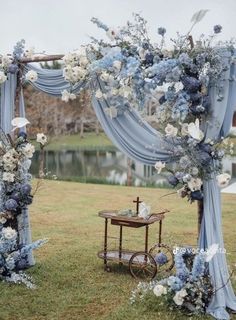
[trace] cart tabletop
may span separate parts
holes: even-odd
[[[170,211],[166,209],[164,209],[157,213],[153,213],[146,219],[138,217],[139,216],[135,217],[121,216],[117,215],[118,211],[119,210],[103,210],[98,213],[99,217],[105,218],[106,219],[110,219],[113,221],[131,223],[135,223],[135,225],[141,224],[140,225],[140,226],[152,224],[158,221],[164,220],[165,214],[166,213]]]

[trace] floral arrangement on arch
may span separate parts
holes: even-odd
[[[108,40],[91,38],[91,43],[74,52],[66,54],[63,59],[64,65],[63,71],[65,79],[71,83],[71,87],[78,82],[90,83],[94,79],[98,79],[102,84],[94,94],[98,100],[106,99],[111,107],[107,107],[106,112],[112,119],[133,108],[144,114],[146,105],[151,101],[156,105],[155,119],[158,124],[158,129],[163,135],[163,148],[169,152],[172,159],[169,163],[157,162],[155,166],[159,174],[164,169],[169,172],[168,181],[173,187],[180,186],[178,192],[182,198],[187,196],[190,201],[203,199],[202,181],[213,174],[217,174],[217,180],[220,186],[226,186],[231,178],[228,174],[222,172],[222,159],[226,153],[233,153],[233,144],[228,140],[223,138],[218,141],[205,140],[202,124],[207,121],[211,111],[211,102],[209,96],[209,87],[216,86],[219,100],[223,99],[224,74],[231,63],[235,63],[233,42],[217,42],[216,37],[222,30],[221,25],[215,25],[211,35],[207,37],[203,35],[194,43],[190,35],[192,29],[205,15],[208,10],[201,10],[193,15],[191,29],[184,35],[177,34],[177,39],[171,39],[173,46],[172,51],[165,48],[166,28],[158,27],[157,34],[160,40],[153,44],[148,33],[146,20],[138,14],[134,14],[134,22],[128,21],[126,26],[115,29],[111,28],[96,18],[92,18],[92,22],[105,31]],[[68,101],[75,98],[74,94],[65,90],[62,94],[62,99]]]
[[[35,148],[32,144],[28,142],[26,132],[20,131],[14,143],[10,135],[7,135],[0,129],[0,278],[9,282],[19,283],[23,283],[30,288],[35,288],[31,278],[21,270],[26,267],[22,263],[29,253],[34,249],[41,247],[47,240],[39,240],[27,245],[19,245],[19,231],[17,228],[17,218],[27,206],[31,204],[33,199],[31,183],[31,174],[29,174],[29,170],[34,152]],[[23,127],[30,122],[23,118],[16,118],[12,120],[13,130]],[[45,137],[42,141],[42,133],[37,139],[40,144],[45,142]]]

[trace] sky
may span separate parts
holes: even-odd
[[[34,46],[37,53],[57,54],[62,54],[79,48],[81,45],[89,42],[89,36],[103,37],[103,32],[90,22],[91,17],[97,17],[109,26],[114,27],[121,26],[125,24],[127,20],[132,20],[132,12],[137,12],[142,14],[148,22],[148,26],[150,33],[152,39],[157,39],[157,28],[161,26],[167,29],[166,38],[174,37],[177,31],[185,34],[189,29],[191,24],[190,21],[193,14],[200,9],[208,9],[209,11],[203,20],[193,30],[192,34],[195,40],[201,33],[211,34],[214,25],[219,24],[223,26],[222,34],[220,34],[219,39],[226,40],[236,36],[236,0],[120,0],[7,0],[0,0],[1,25],[0,32],[0,54],[11,53],[16,42],[21,39],[26,39],[26,48]]]

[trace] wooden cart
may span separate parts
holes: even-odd
[[[162,222],[165,216],[165,214],[169,210],[164,210],[161,212],[151,214],[148,219],[136,217],[118,216],[116,211],[105,211],[105,210],[98,213],[99,217],[104,218],[105,223],[104,244],[104,249],[98,253],[98,257],[104,260],[104,268],[106,271],[110,271],[110,267],[108,265],[108,261],[112,261],[121,264],[128,264],[131,275],[135,278],[149,280],[153,279],[156,275],[158,271],[169,271],[173,268],[174,262],[173,250],[168,246],[162,243]],[[136,228],[145,227],[145,242],[144,251],[133,251],[123,250],[122,245],[122,237],[123,227]],[[120,227],[119,246],[119,250],[108,250],[108,220],[110,220],[111,224]],[[150,250],[148,248],[148,239],[149,225],[159,222],[158,242],[152,246]]]

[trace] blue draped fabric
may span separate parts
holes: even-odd
[[[97,116],[104,130],[115,145],[131,158],[146,164],[153,165],[157,160],[166,161],[170,161],[170,154],[166,151],[160,134],[144,121],[140,117],[135,111],[129,110],[125,111],[123,115],[120,115],[112,120],[106,111],[110,106],[108,101],[104,100],[97,100],[93,94],[93,106]],[[225,73],[224,92],[224,99],[220,101],[217,100],[217,92],[216,88],[210,88],[210,96],[213,108],[213,112],[210,119],[208,119],[205,130],[206,138],[216,140],[227,135],[231,126],[232,117],[236,100],[236,83],[232,80],[236,74],[235,65],[232,65],[231,69]],[[221,221],[221,212],[220,193],[214,176],[211,180],[204,181],[204,211],[199,240],[199,246],[205,249],[217,242],[224,249]],[[209,268],[210,275],[217,290],[207,311],[207,312],[219,319],[229,319],[229,315],[226,311],[226,307],[236,311],[236,299],[229,278],[228,270],[225,255],[221,253],[217,253],[210,263]],[[62,70],[53,70],[41,69],[31,65],[26,65],[24,72],[35,70],[38,74],[38,80],[32,84],[36,89],[55,96],[60,96],[64,88],[68,90],[72,87],[63,79]],[[73,88],[73,92],[79,92],[84,84],[80,84]],[[101,89],[102,85],[99,81],[91,85]]]
[[[1,96],[0,105],[1,127],[5,133],[11,133],[12,128],[11,121],[14,117],[15,102],[16,86],[17,78],[16,74],[8,74],[8,78],[6,82],[1,85]],[[29,215],[28,208],[24,208],[21,213],[17,217],[17,221],[19,238],[18,241],[20,246],[31,243],[32,242],[31,235]],[[34,265],[35,263],[32,251],[23,259],[25,260],[20,261],[21,268],[25,268]],[[24,101],[23,94],[22,90],[21,90],[19,102],[19,110],[20,116],[24,117],[25,115]]]
[[[229,315],[225,309],[227,307],[233,310],[236,310],[236,299],[229,277],[230,277],[227,266],[226,258],[224,253],[224,244],[222,232],[221,211],[221,200],[220,191],[214,176],[210,180],[204,181],[203,187],[204,195],[204,212],[201,227],[199,241],[200,248],[206,249],[212,244],[216,243],[223,250],[215,255],[209,264],[209,270],[214,286],[217,290],[207,310],[208,313],[218,319],[230,319]],[[236,65],[232,64],[230,70],[226,71],[223,91],[223,100],[219,101],[217,99],[217,87],[210,88],[210,95],[212,108],[211,121],[212,125],[208,125],[205,132],[206,138],[216,141],[223,137],[227,136],[231,128],[232,118],[236,103],[236,81],[231,80],[236,76]]]

